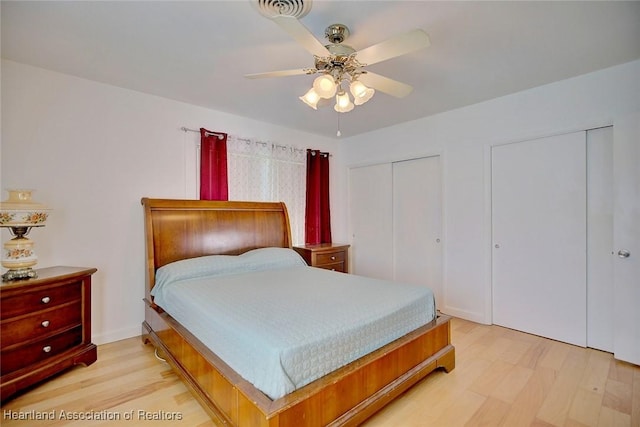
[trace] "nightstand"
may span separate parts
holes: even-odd
[[[1,360],[0,397],[3,401],[14,394],[76,364],[89,365],[97,360],[97,348],[91,341],[91,275],[98,270],[94,268],[68,267],[52,267],[37,270],[38,277],[34,279],[4,282],[0,286],[0,356]]]
[[[296,246],[292,248],[301,255],[309,266],[348,273],[348,249],[351,245],[328,243],[321,244]]]

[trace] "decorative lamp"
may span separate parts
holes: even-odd
[[[9,270],[1,276],[3,281],[17,280],[37,277],[37,272],[31,268],[37,264],[37,257],[33,249],[34,244],[32,240],[26,237],[33,227],[44,227],[51,209],[42,204],[32,201],[31,196],[32,190],[7,190],[10,198],[0,203],[0,227],[7,228],[14,238],[4,243],[4,250],[0,265]]]

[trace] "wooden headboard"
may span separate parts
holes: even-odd
[[[146,252],[147,295],[154,285],[156,269],[164,265],[178,260],[207,255],[237,255],[256,248],[267,247],[291,247],[291,236],[288,216],[285,204],[280,202],[253,202],[182,200],[141,198],[144,209]]]

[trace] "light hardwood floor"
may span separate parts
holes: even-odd
[[[452,319],[452,340],[456,348],[457,368],[450,373],[435,372],[369,420],[365,427],[470,426],[567,426],[625,426],[640,427],[640,367],[614,360],[610,354],[590,349],[586,349],[495,326],[481,325],[458,319]],[[153,348],[142,344],[139,337],[99,346],[98,361],[89,367],[76,367],[2,405],[0,424],[7,427],[16,426],[214,426],[207,415],[168,366],[155,358]],[[64,419],[84,415],[121,418],[117,420],[92,421]],[[52,415],[53,420],[38,421],[10,419],[17,416]]]

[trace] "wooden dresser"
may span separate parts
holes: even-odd
[[[324,243],[322,244],[297,246],[293,247],[305,260],[309,266],[322,268],[341,272],[348,273],[348,250],[350,245],[344,244]]]
[[[4,400],[16,393],[48,377],[76,364],[89,365],[97,360],[97,348],[91,341],[91,275],[98,270],[94,268],[68,267],[60,267],[37,269],[38,277],[34,279],[4,282],[0,286],[0,377],[0,399]]]

